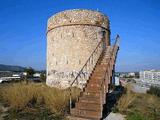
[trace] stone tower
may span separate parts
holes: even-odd
[[[96,11],[74,9],[76,10],[68,10],[58,13],[53,16],[49,18],[48,22],[47,31],[47,79],[46,83],[47,85],[61,88],[65,88],[69,86],[70,83],[74,80],[78,73],[97,46],[101,39],[104,39],[104,46],[102,47],[110,45],[110,38],[109,21],[107,17],[101,13]]]

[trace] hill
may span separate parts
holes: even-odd
[[[0,71],[24,71],[25,68],[20,66],[18,66],[6,65],[0,64]]]

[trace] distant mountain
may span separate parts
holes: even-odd
[[[18,66],[6,65],[0,64],[0,71],[24,71],[25,68],[20,66]]]

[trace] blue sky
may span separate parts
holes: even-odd
[[[0,64],[5,64],[27,66],[31,66],[36,69],[45,69],[46,63],[46,29],[47,19],[54,14],[61,11],[68,9],[86,9],[97,10],[97,9],[105,14],[110,18],[111,26],[111,38],[114,38],[117,33],[121,36],[120,46],[120,50],[118,56],[116,68],[117,71],[137,71],[145,69],[160,69],[160,0],[0,0]]]

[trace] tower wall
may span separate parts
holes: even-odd
[[[78,73],[85,63],[100,41],[101,39],[105,39],[105,45],[110,45],[110,41],[109,22],[108,18],[102,14],[96,11],[84,10],[69,10],[58,13],[50,18],[49,18],[48,22],[47,33],[47,79],[46,84],[50,86],[56,86],[54,87],[64,88],[68,87],[71,82],[76,77]]]

